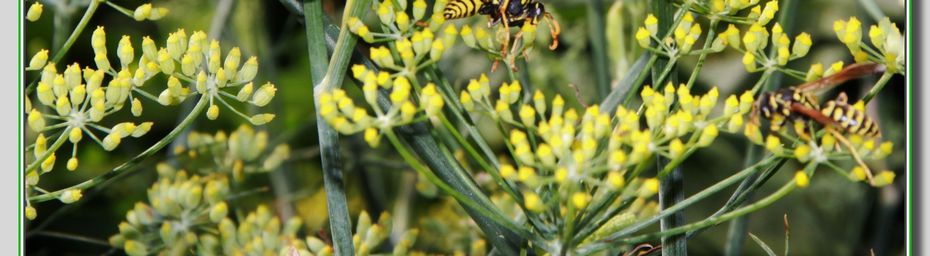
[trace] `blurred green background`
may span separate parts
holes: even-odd
[[[277,97],[262,111],[278,114],[273,123],[256,128],[270,131],[270,139],[287,138],[294,159],[274,173],[249,175],[245,187],[260,190],[236,200],[236,208],[249,209],[260,203],[269,205],[285,218],[296,214],[304,218],[308,233],[327,232],[325,201],[320,176],[316,134],[303,18],[289,9],[291,1],[253,0],[214,1],[160,0],[151,3],[171,9],[163,20],[139,22],[103,5],[58,68],[73,62],[93,64],[90,34],[96,26],[106,26],[108,45],[114,49],[120,35],[130,35],[135,45],[146,35],[161,43],[176,29],[201,30],[218,37],[225,50],[235,45],[241,48],[244,57],[259,56],[260,70],[256,83],[273,82],[278,86]],[[891,169],[898,173],[894,185],[876,189],[827,171],[818,172],[809,188],[797,191],[748,218],[748,230],[766,242],[777,252],[784,250],[783,215],[787,214],[791,225],[791,252],[796,255],[867,255],[872,248],[876,255],[903,255],[905,234],[906,134],[905,79],[897,75],[867,110],[879,123],[885,139],[895,143],[895,153],[883,162],[872,162],[874,170]],[[542,0],[562,25],[561,46],[553,52],[541,47],[531,53],[527,66],[519,75],[527,75],[532,86],[550,93],[560,92],[572,106],[596,103],[591,37],[599,33],[606,37],[610,80],[619,80],[641,51],[631,36],[648,12],[647,0],[606,0],[601,3],[607,24],[603,31],[590,31],[588,0]],[[467,246],[467,235],[447,241],[429,239],[430,233],[469,232],[467,215],[458,214],[456,204],[430,193],[429,185],[417,184],[415,192],[408,189],[414,174],[385,147],[371,149],[357,136],[342,138],[350,209],[354,215],[364,208],[374,216],[380,211],[394,211],[398,198],[410,199],[410,225],[422,228],[417,248],[446,253]],[[79,206],[68,208],[56,201],[36,205],[40,217],[26,223],[27,229],[74,234],[104,241],[117,231],[117,225],[136,201],[145,200],[146,190],[156,178],[154,164],[171,158],[167,149],[97,195],[87,193]],[[93,142],[80,144],[80,169],[74,172],[63,171],[63,160],[53,173],[45,174],[40,184],[47,189],[59,189],[84,181],[107,171],[134,156],[165,135],[191,106],[162,107],[145,100],[145,111],[141,118],[130,117],[127,110],[109,119],[108,126],[124,120],[155,121],[152,131],[142,138],[125,140],[118,151],[107,152]],[[846,47],[836,40],[832,27],[834,20],[857,16],[866,25],[875,24],[861,4],[872,0],[816,0],[799,2],[790,35],[808,31],[815,42],[810,55],[789,65],[804,71],[812,63],[852,62]],[[699,151],[684,163],[685,191],[688,196],[742,169],[747,147],[745,139],[725,134],[712,147]],[[53,55],[82,15],[86,0],[48,0],[42,20],[24,24],[24,57],[48,48]],[[745,72],[738,53],[731,50],[709,56],[694,91],[703,92],[716,85],[724,96],[750,88],[758,75]],[[456,87],[490,70],[491,62],[482,54],[459,44],[448,51],[439,65]],[[25,238],[27,255],[95,255],[112,252],[110,247],[34,234]],[[695,255],[722,255],[728,227],[724,223],[689,241],[689,251]],[[686,222],[701,220],[718,209],[726,200],[733,187],[685,211]],[[193,129],[203,132],[231,131],[244,121],[228,113],[216,121],[198,120]],[[903,0],[874,0],[882,12],[906,32]],[[838,88],[855,98],[865,92],[877,77],[852,81]],[[761,193],[774,192],[774,185],[787,181],[799,166],[789,162]],[[340,20],[344,1],[323,1],[330,20]],[[489,121],[486,137],[491,145],[503,150],[501,138]],[[697,57],[682,59],[677,76],[686,79]],[[747,255],[760,255],[765,252],[748,239],[742,252]],[[507,72],[501,70],[489,75],[495,85],[503,82]],[[459,24],[484,24],[484,17],[453,21]],[[140,1],[112,1],[132,10]],[[802,83],[787,77],[780,87]],[[27,72],[24,81],[32,81],[39,73]],[[164,78],[158,77],[147,84],[164,84]],[[35,134],[29,133],[25,141],[34,141]],[[54,219],[48,218],[63,209]]]

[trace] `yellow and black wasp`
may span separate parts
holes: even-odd
[[[777,131],[788,121],[793,122],[798,135],[807,138],[804,126],[806,120],[812,120],[825,126],[834,127],[844,132],[870,137],[880,137],[880,133],[875,122],[861,111],[848,104],[846,94],[841,92],[837,99],[826,102],[822,108],[812,91],[831,87],[859,77],[884,72],[884,65],[871,64],[854,64],[832,75],[821,79],[796,86],[763,93],[753,106],[751,120],[757,125],[759,114],[770,121],[770,130]]]
[[[514,26],[518,27],[523,25],[526,21],[533,25],[538,25],[541,19],[548,19],[548,24],[553,41],[550,45],[550,49],[554,50],[559,45],[558,37],[560,33],[560,26],[550,13],[545,10],[545,6],[537,0],[452,0],[445,5],[443,16],[448,20],[470,17],[477,14],[490,16],[488,26],[491,27],[502,23],[505,29]],[[509,34],[504,43],[503,49],[508,48],[509,40]]]
[[[754,124],[759,125],[759,115],[770,120],[770,131],[777,131],[788,121],[792,122],[798,136],[805,140],[810,140],[807,130],[806,123],[810,120],[823,125],[833,136],[847,147],[854,158],[866,171],[867,177],[871,180],[872,176],[868,168],[860,158],[852,146],[841,132],[858,135],[868,138],[879,138],[881,134],[876,122],[862,111],[849,104],[847,95],[842,91],[836,99],[828,101],[821,106],[812,91],[820,89],[824,89],[841,84],[849,80],[886,71],[885,66],[878,64],[852,64],[837,73],[818,80],[791,87],[763,93],[754,104],[750,119]]]

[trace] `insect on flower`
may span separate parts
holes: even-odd
[[[518,27],[523,25],[527,22],[532,25],[537,25],[541,19],[547,19],[550,32],[553,40],[549,47],[553,51],[558,45],[558,37],[561,31],[558,22],[552,17],[551,13],[545,11],[545,6],[538,0],[451,0],[445,7],[443,15],[446,20],[465,18],[473,16],[477,14],[489,16],[488,27],[492,27],[502,22],[505,29],[515,26]],[[509,42],[509,33],[506,33],[507,38],[504,42],[502,49],[507,50]],[[516,37],[522,36],[522,30]]]
[[[796,86],[763,93],[753,105],[752,112],[750,119],[754,124],[759,125],[759,114],[770,121],[770,130],[776,132],[784,125],[786,120],[794,123],[794,129],[798,136],[807,141],[812,140],[807,131],[806,124],[808,120],[821,124],[837,139],[845,145],[862,168],[866,170],[867,175],[872,181],[872,175],[868,168],[860,158],[852,145],[841,132],[871,138],[881,137],[877,124],[874,120],[865,114],[863,109],[848,104],[848,98],[845,92],[841,92],[836,99],[828,101],[821,106],[812,91],[829,88],[859,77],[885,72],[885,65],[870,63],[868,64],[856,64],[849,66],[834,74],[817,80]]]
[[[821,108],[816,97],[812,92],[816,90],[824,89],[835,86],[852,79],[872,74],[884,72],[884,65],[876,64],[854,64],[833,75],[817,80],[796,86],[763,93],[754,104],[751,119],[753,123],[758,124],[760,114],[770,121],[770,130],[777,131],[784,125],[786,120],[795,123],[794,127],[799,136],[809,139],[803,122],[797,122],[810,119],[826,126],[838,127],[844,132],[871,137],[881,137],[874,121],[861,111],[847,104],[847,98],[845,93],[841,93],[836,100],[829,101]]]

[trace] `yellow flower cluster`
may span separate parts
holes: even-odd
[[[87,136],[107,151],[115,150],[126,137],[142,137],[153,127],[153,122],[121,122],[107,128],[100,124],[104,118],[118,112],[128,105],[132,116],[141,116],[143,109],[141,100],[146,99],[166,105],[178,104],[192,95],[201,94],[210,106],[207,112],[207,118],[215,119],[218,114],[217,102],[230,106],[221,96],[249,102],[257,106],[265,106],[274,96],[276,88],[270,83],[263,86],[253,93],[251,83],[257,72],[257,60],[253,57],[240,66],[240,53],[238,48],[231,48],[224,61],[221,57],[219,43],[215,41],[207,43],[206,34],[199,30],[188,37],[183,29],[169,35],[164,47],[158,48],[150,37],[143,37],[140,44],[134,45],[130,36],[122,36],[117,44],[116,53],[119,65],[111,65],[108,53],[105,28],[97,27],[91,36],[91,45],[95,54],[95,68],[74,63],[59,71],[54,63],[48,62],[48,50],[41,50],[31,59],[27,70],[39,72],[35,93],[26,98],[27,125],[36,133],[35,143],[28,148],[36,159],[26,167],[26,185],[31,188],[37,185],[40,175],[52,171],[57,158],[55,152],[68,142],[72,144],[71,156],[64,167],[73,172],[79,167],[77,144]],[[143,89],[147,81],[158,74],[167,75],[167,85],[157,97]],[[248,117],[232,109],[255,124],[265,124],[273,118],[274,114],[260,114]],[[78,200],[82,195],[79,190],[63,192],[60,197],[61,201],[68,203]],[[150,20],[165,10],[155,9],[141,11]],[[243,86],[237,95],[225,92],[221,88],[233,88]],[[56,139],[47,138],[45,134],[52,134],[61,131]],[[32,106],[34,98],[41,106]],[[141,47],[141,54],[135,50]],[[286,155],[282,149],[279,155]]]
[[[138,21],[149,20],[159,20],[167,14],[169,10],[163,7],[153,7],[151,3],[147,3],[139,6],[134,11],[132,15],[134,19]]]
[[[362,65],[353,65],[352,71],[355,78],[363,82],[362,90],[366,102],[374,112],[374,116],[371,116],[366,108],[357,106],[353,100],[349,98],[344,90],[338,89],[321,93],[318,99],[319,114],[336,130],[344,134],[352,134],[364,131],[365,140],[373,147],[378,147],[382,133],[394,127],[405,125],[417,121],[416,115],[422,111],[429,117],[438,116],[445,102],[433,82],[419,89],[419,94],[417,99],[412,98],[411,91],[413,86],[406,76],[397,74],[391,75],[383,71],[377,72],[369,70]],[[382,109],[378,103],[378,97],[386,97],[391,103],[390,109]],[[381,90],[390,91],[387,95],[380,94]]]
[[[833,28],[839,40],[845,44],[850,51],[857,63],[862,63],[868,61],[885,64],[890,72],[903,72],[904,52],[904,40],[903,36],[895,23],[891,22],[887,17],[879,22],[879,24],[870,26],[868,35],[873,48],[862,43],[862,39],[863,35],[861,22],[855,17],[851,17],[846,21],[842,20],[838,20],[834,22]]]
[[[280,167],[282,163],[290,158],[291,148],[286,144],[273,145],[273,149],[269,150],[268,133],[264,131],[255,131],[251,126],[241,125],[238,129],[228,134],[222,131],[212,134],[203,133],[194,131],[188,134],[184,145],[175,146],[174,151],[175,155],[187,155],[183,162],[187,166],[198,166],[205,164],[199,170],[211,172],[229,172],[235,181],[242,181],[246,173],[262,173],[272,171]],[[198,163],[197,159],[205,159]]]
[[[528,210],[539,212],[551,207],[556,202],[546,202],[537,193],[547,185],[556,184],[570,189],[560,190],[557,200],[565,207],[583,208],[600,197],[590,194],[594,187],[602,186],[611,191],[646,198],[658,191],[657,179],[641,179],[635,176],[629,177],[629,170],[637,170],[657,153],[678,162],[694,149],[710,145],[725,126],[734,126],[729,131],[735,132],[743,125],[742,116],[750,111],[753,99],[749,91],[739,100],[731,94],[722,116],[710,117],[720,96],[716,87],[704,94],[695,95],[683,84],[677,87],[669,83],[660,92],[647,85],[640,94],[644,102],[643,113],[620,107],[613,113],[604,112],[596,105],[588,107],[581,113],[565,106],[565,100],[558,94],[548,101],[542,92],[534,91],[532,99],[525,99],[520,82],[505,83],[498,87],[497,100],[492,102],[490,82],[483,74],[479,79],[472,79],[460,95],[461,104],[469,111],[485,113],[502,123],[517,127],[510,132],[507,142],[516,165],[502,164],[499,169],[500,178],[525,186],[523,194],[524,204]],[[647,127],[640,127],[641,117],[645,117]]]
[[[673,55],[682,55],[690,53],[694,45],[700,37],[702,33],[702,29],[699,23],[696,23],[692,14],[688,12],[683,17],[681,22],[674,28],[671,39],[666,38],[660,39],[662,35],[658,35],[658,19],[650,13],[644,21],[644,26],[639,28],[636,33],[635,37],[640,46],[645,48],[649,48],[651,43],[655,42],[661,47],[669,52]],[[713,50],[718,51],[723,50],[723,47],[718,46]],[[720,43],[715,44],[720,45]]]
[[[457,30],[454,25],[446,24],[442,14],[442,9],[445,5],[445,1],[439,1],[435,3],[432,17],[424,17],[427,5],[424,0],[417,0],[412,3],[413,21],[407,13],[407,1],[384,0],[374,2],[373,9],[378,15],[379,20],[385,31],[381,32],[374,32],[357,17],[352,17],[347,21],[347,25],[351,31],[367,42],[374,43],[393,41],[393,46],[372,47],[370,51],[370,57],[379,67],[396,72],[415,74],[420,68],[438,61],[441,57],[444,51],[454,43],[457,35]],[[417,25],[418,23],[428,24],[424,26]],[[399,56],[396,60],[394,56]]]

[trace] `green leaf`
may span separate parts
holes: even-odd
[[[776,255],[772,249],[763,241],[753,234],[751,233],[749,233],[749,235],[769,256],[776,256]]]

